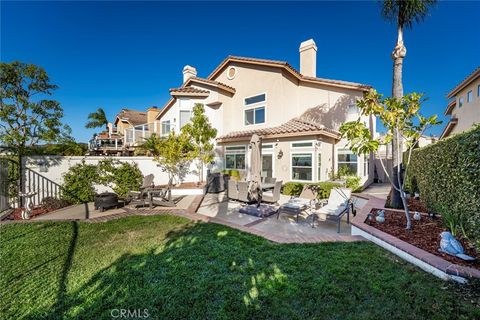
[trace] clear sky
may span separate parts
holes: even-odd
[[[392,62],[390,56],[396,37],[396,28],[381,18],[378,2],[267,2],[263,3],[203,2],[9,2],[1,1],[1,62],[17,60],[42,66],[59,87],[54,96],[65,109],[65,122],[72,126],[74,138],[86,142],[96,130],[84,129],[87,114],[103,106],[111,120],[122,107],[143,110],[150,106],[163,106],[169,98],[169,88],[180,86],[182,81],[182,67],[187,64],[195,66],[200,76],[206,77],[228,54],[287,61],[298,69],[299,62],[299,43],[313,37],[318,47],[317,75],[321,77],[372,84],[380,92],[390,95],[391,89]],[[440,114],[442,119],[446,103],[445,95],[480,64],[480,2],[441,1],[424,22],[405,32],[405,40],[408,51],[404,66],[404,92],[424,92],[429,99],[422,110],[425,115]],[[437,135],[442,131],[443,125],[429,132]]]

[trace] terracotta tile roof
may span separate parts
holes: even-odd
[[[456,95],[457,93],[467,86],[473,81],[477,78],[480,77],[480,67],[477,67],[474,71],[463,80],[447,95],[447,99],[449,99]]]
[[[172,92],[185,93],[193,93],[208,94],[210,91],[202,89],[200,89],[192,87],[182,87],[178,88],[173,88],[169,90],[172,94]]]
[[[449,135],[453,129],[457,124],[458,123],[458,119],[456,118],[451,118],[444,129],[440,136],[440,139],[442,139],[448,136],[450,136]]]
[[[134,126],[147,123],[147,113],[145,112],[134,110],[126,109],[122,109],[117,115],[115,119],[115,125],[119,119],[123,119],[127,120],[130,124]]]
[[[284,68],[289,71],[301,81],[311,82],[328,85],[338,86],[350,88],[363,90],[367,90],[372,87],[369,85],[345,81],[329,79],[315,77],[311,77],[303,75],[288,63],[289,62],[284,61],[265,59],[254,58],[235,56],[229,56],[209,75],[208,79],[214,78],[220,70],[224,68],[228,63],[232,61],[263,65],[270,65]]]
[[[338,139],[340,138],[340,132],[327,128],[324,125],[298,118],[294,118],[279,126],[275,127],[232,132],[217,138],[217,142],[223,142],[246,139],[247,141],[254,133],[264,138],[270,138],[300,135],[321,134]]]
[[[211,84],[218,87],[222,88],[233,93],[235,93],[236,89],[232,87],[221,82],[204,78],[198,77],[192,77],[184,84],[187,85],[191,82],[197,82]]]

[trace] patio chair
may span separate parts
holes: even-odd
[[[277,220],[281,213],[287,213],[296,215],[296,220],[298,224],[299,217],[300,213],[308,209],[313,209],[316,204],[318,194],[317,187],[313,185],[305,185],[299,197],[293,197],[286,203],[281,205],[277,213]]]
[[[237,183],[238,193],[238,200],[244,202],[248,203],[251,202],[250,197],[249,199],[248,182],[245,182],[241,181]]]
[[[276,203],[279,201],[280,197],[280,193],[283,181],[276,181],[275,184],[274,189],[271,191],[269,191],[263,192],[262,198],[262,202],[263,201],[271,203]]]
[[[227,189],[228,194],[227,195],[229,199],[234,200],[238,200],[239,198],[239,193],[237,187],[237,181],[230,179],[228,182],[228,191]]]
[[[265,177],[263,182],[267,184],[275,184],[276,182],[276,178],[269,177]]]
[[[154,175],[153,174],[149,174],[143,178],[142,186],[139,189],[139,191],[130,191],[128,192],[126,197],[125,198],[125,204],[134,204],[136,205],[140,204],[143,206],[145,205],[145,201],[147,198],[148,194],[148,190],[150,190],[153,186],[154,179]]]
[[[176,205],[175,201],[172,199],[170,187],[166,187],[161,189],[152,189],[148,190],[148,197],[147,197],[150,208],[153,208],[154,206],[158,206],[175,207]]]
[[[337,233],[340,233],[340,225],[342,217],[346,214],[347,216],[347,222],[349,225],[349,216],[351,204],[350,198],[351,196],[351,189],[343,188],[332,188],[328,201],[324,206],[312,212],[313,217],[312,222],[312,227],[314,226],[315,218],[321,218],[325,221],[333,221],[337,223]]]

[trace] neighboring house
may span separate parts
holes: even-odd
[[[441,135],[441,139],[446,137],[452,134],[464,131],[470,128],[475,124],[480,122],[480,67],[479,67],[474,71],[451,91],[447,96],[448,101],[449,101],[444,115],[450,115],[451,117],[449,121],[446,125]]]
[[[107,130],[93,136],[93,137],[89,142],[89,148],[88,155],[120,155],[124,154],[123,135],[117,132],[117,128],[113,127],[112,123],[108,123]]]
[[[355,103],[357,98],[361,98],[371,87],[365,84],[327,79],[317,77],[316,66],[317,46],[311,38],[300,45],[300,72],[286,62],[263,59],[229,56],[206,78],[198,77],[196,69],[187,65],[183,70],[183,83],[181,87],[170,90],[171,97],[156,118],[160,123],[160,135],[165,136],[172,130],[177,131],[190,120],[194,103],[202,103],[211,122],[217,130],[215,165],[217,169],[235,169],[245,174],[249,165],[249,141],[254,132],[262,137],[262,176],[270,176],[285,181],[315,182],[329,180],[331,172],[336,172],[340,166],[347,166],[367,184],[373,182],[373,156],[356,156],[347,147],[347,142],[340,137],[339,128],[343,122],[359,119],[360,115]],[[367,124],[373,135],[376,121],[374,117],[362,116],[360,120]]]

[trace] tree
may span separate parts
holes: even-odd
[[[152,155],[159,164],[163,171],[167,172],[169,178],[168,183],[169,189],[173,184],[174,180],[181,182],[189,170],[190,162],[195,158],[195,148],[191,142],[191,138],[184,132],[177,134],[172,130],[166,138],[159,138],[156,134],[152,134],[142,145],[141,148],[148,151]]]
[[[364,94],[364,98],[357,101],[357,105],[361,111],[361,115],[375,116],[379,118],[387,130],[386,135],[375,139],[363,121],[358,120],[342,124],[340,131],[343,137],[348,139],[352,151],[357,154],[368,154],[372,152],[376,153],[393,189],[399,192],[407,220],[407,229],[411,229],[411,220],[404,190],[404,181],[401,181],[399,173],[396,178],[388,173],[386,167],[378,153],[378,149],[380,145],[386,145],[392,142],[394,135],[400,133],[400,138],[406,141],[407,149],[407,163],[405,175],[407,174],[412,152],[425,130],[434,125],[442,123],[437,120],[437,114],[430,117],[424,117],[419,113],[420,107],[423,101],[421,94],[413,93],[404,96],[400,98],[384,98],[374,90]],[[403,154],[402,149],[397,146],[395,149],[397,158],[402,158]]]
[[[192,139],[194,157],[198,159],[197,165],[199,177],[199,182],[202,182],[203,178],[203,166],[213,161],[214,157],[214,153],[213,150],[214,146],[210,141],[215,138],[217,134],[217,130],[211,126],[207,116],[205,114],[205,110],[203,104],[198,103],[194,105],[192,121],[184,126],[181,130],[188,134]]]
[[[0,63],[0,80],[1,84],[0,97],[0,141],[12,152],[17,156],[20,166],[20,177],[22,177],[22,171],[21,160],[28,150],[40,142],[46,143],[55,142],[65,137],[70,132],[68,126],[62,125],[63,110],[58,101],[47,99],[58,86],[50,83],[50,79],[44,69],[35,65],[16,61],[9,63]],[[20,179],[20,190],[23,191],[23,179]]]
[[[86,123],[85,127],[88,128],[97,128],[107,126],[108,122],[105,112],[102,108],[98,108],[96,112],[90,113],[88,116],[89,121]]]
[[[397,39],[395,47],[391,55],[393,63],[392,97],[400,100],[403,96],[403,85],[402,81],[403,63],[407,51],[404,44],[403,35],[404,28],[412,28],[414,23],[422,22],[427,15],[431,7],[436,4],[437,0],[384,0],[381,12],[383,17],[397,25]],[[393,172],[391,172],[394,183],[400,180],[396,177],[401,171],[402,161],[402,157],[396,157],[400,153],[396,151],[396,147],[402,149],[403,142],[400,138],[402,133],[395,130],[393,135],[392,144],[392,150]],[[400,195],[397,190],[399,186],[395,185],[397,187],[392,190],[391,205],[395,208],[402,208]]]

